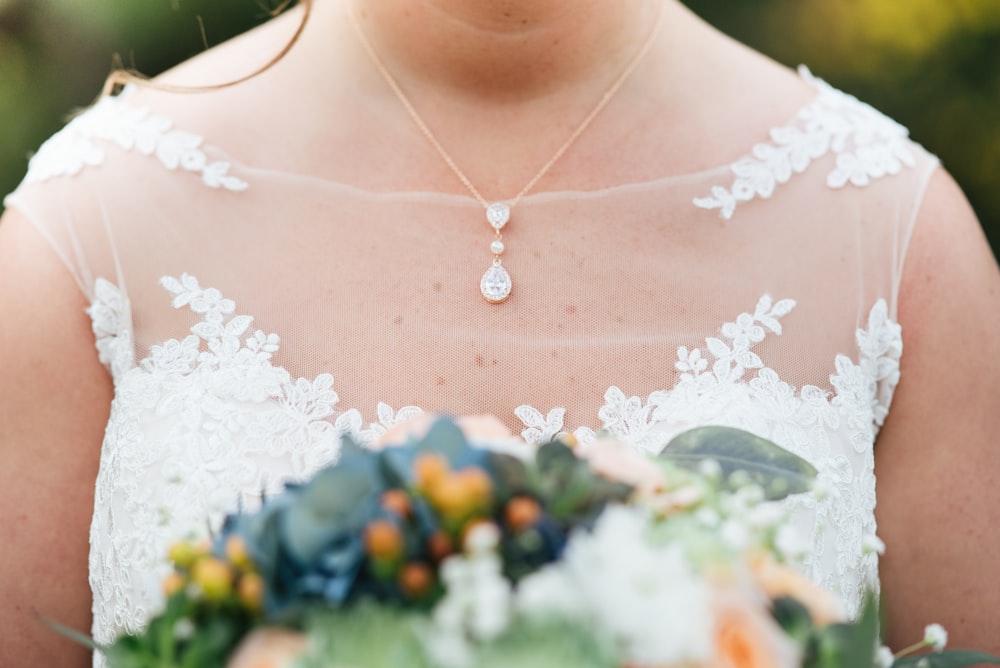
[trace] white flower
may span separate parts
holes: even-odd
[[[750,539],[750,533],[747,527],[740,522],[732,520],[728,520],[724,522],[719,530],[720,535],[725,544],[737,551],[745,549],[749,543]]]
[[[483,522],[477,524],[468,531],[464,545],[466,551],[472,554],[483,554],[491,552],[496,548],[499,543],[500,534],[498,528],[494,524],[487,522]]]
[[[620,644],[629,662],[641,665],[680,665],[707,660],[712,644],[712,621],[709,609],[709,593],[705,585],[692,571],[682,551],[676,545],[653,545],[649,538],[651,521],[648,514],[638,509],[610,505],[602,514],[591,533],[579,532],[573,534],[566,548],[564,563],[573,586],[583,602],[584,614],[591,618],[595,628],[608,634]]]
[[[699,463],[698,468],[700,474],[705,477],[713,481],[716,481],[721,478],[723,472],[721,466],[717,460],[713,459],[705,459]]]
[[[811,548],[809,541],[805,539],[801,532],[790,524],[784,524],[777,530],[775,538],[775,546],[779,553],[787,560],[794,562],[800,561],[806,557]]]
[[[474,655],[470,644],[460,630],[442,629],[432,626],[419,634],[423,647],[433,664],[445,668],[466,668],[472,665]]]
[[[895,658],[891,650],[887,647],[883,645],[878,648],[874,660],[874,668],[891,668],[894,663]]]
[[[925,627],[924,639],[924,643],[931,646],[935,652],[941,652],[946,646],[948,637],[947,632],[940,624],[931,624]]]
[[[585,603],[571,576],[561,563],[556,563],[524,577],[518,584],[515,605],[520,611],[530,616],[543,617],[553,614],[571,619],[580,617],[585,609]]]
[[[862,544],[864,553],[867,554],[875,553],[881,555],[885,553],[885,544],[876,534],[869,534],[864,536]]]
[[[173,628],[173,636],[179,641],[184,641],[190,639],[195,634],[195,626],[191,619],[183,617],[178,619]]]
[[[510,585],[503,575],[501,560],[494,551],[498,538],[494,526],[493,532],[472,530],[466,544],[473,549],[469,556],[453,556],[442,563],[441,574],[447,592],[432,613],[433,624],[427,635],[432,636],[428,650],[439,663],[454,666],[462,665],[461,659],[466,636],[479,640],[491,640],[502,634],[508,627],[512,611],[512,594]]]

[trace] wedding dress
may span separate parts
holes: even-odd
[[[168,544],[183,537],[202,535],[241,502],[246,506],[336,459],[341,433],[369,440],[421,410],[498,415],[534,444],[566,431],[588,443],[603,429],[644,451],[656,452],[676,433],[703,424],[731,425],[758,433],[811,461],[819,470],[827,497],[795,499],[795,519],[810,543],[806,571],[856,611],[864,588],[878,585],[873,445],[897,385],[904,333],[894,319],[907,244],[926,184],[937,164],[897,123],[802,71],[816,96],[792,118],[761,129],[757,145],[732,147],[736,161],[709,170],[583,192],[542,192],[527,195],[515,208],[504,240],[515,292],[503,305],[488,305],[478,293],[492,237],[479,204],[470,197],[421,192],[385,192],[241,160],[243,136],[219,137],[133,102],[133,91],[99,101],[40,148],[22,185],[5,200],[43,234],[89,300],[97,353],[114,378],[115,393],[96,482],[90,561],[95,637],[100,643],[142,627],[159,606]],[[466,251],[445,253],[443,238]]]

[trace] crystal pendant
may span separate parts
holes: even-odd
[[[489,205],[486,210],[487,219],[490,225],[497,231],[501,230],[507,223],[510,217],[510,208],[506,203],[500,202],[496,202]]]
[[[499,261],[494,261],[493,265],[486,270],[482,277],[480,286],[483,297],[488,301],[492,303],[500,303],[507,299],[511,292],[512,288],[512,282],[509,274]]]

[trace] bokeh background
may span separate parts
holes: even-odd
[[[816,75],[878,107],[910,128],[913,137],[939,156],[968,194],[996,251],[1000,249],[1000,0],[684,0],[690,7],[725,32],[788,65],[807,63]],[[12,190],[25,172],[27,157],[46,137],[59,128],[72,110],[94,100],[118,53],[123,63],[151,75],[265,20],[277,0],[0,0],[0,194]]]

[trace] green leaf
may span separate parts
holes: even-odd
[[[536,461],[540,470],[546,472],[556,472],[568,475],[570,471],[580,463],[572,449],[560,441],[550,441],[539,447],[536,454]]]
[[[878,636],[879,621],[878,616],[878,608],[873,596],[867,596],[860,619],[852,623],[832,624],[817,630],[815,636],[816,656],[810,656],[804,668],[873,668]]]
[[[770,441],[740,429],[717,426],[707,426],[689,430],[675,437],[660,454],[660,458],[688,470],[697,471],[705,460],[717,461],[726,479],[739,471],[745,472],[751,482],[760,486],[769,500],[781,499],[791,494],[806,492],[810,489],[817,474],[815,467],[805,460],[791,453]]]
[[[455,421],[446,417],[441,417],[435,421],[425,435],[416,446],[417,450],[423,452],[429,451],[438,453],[446,457],[450,462],[454,462],[460,458],[463,453],[471,447],[468,443],[463,433]]]
[[[801,644],[805,643],[813,632],[814,627],[810,613],[802,603],[792,597],[779,597],[772,602],[772,615],[782,630]]]
[[[1000,658],[983,652],[966,650],[949,650],[941,652],[903,658],[893,662],[893,668],[962,668],[982,664],[1000,665]]]
[[[282,541],[292,555],[304,563],[310,561],[337,535],[358,530],[373,510],[380,489],[374,475],[375,471],[374,460],[358,466],[350,466],[343,460],[336,466],[322,470],[308,485],[302,488],[298,497],[286,511],[280,527]]]

